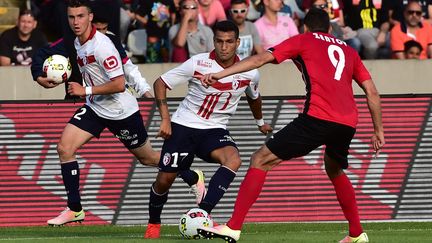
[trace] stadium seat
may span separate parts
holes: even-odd
[[[127,39],[127,46],[128,50],[132,53],[133,56],[145,56],[147,47],[147,34],[145,29],[137,29],[130,32]]]

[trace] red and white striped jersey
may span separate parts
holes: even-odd
[[[258,84],[259,80],[259,74],[256,69],[250,71],[229,76],[220,80],[211,87],[205,88],[198,79],[192,77],[196,74],[216,73],[224,69],[215,60],[215,52],[198,54],[194,56],[179,66],[163,74],[161,78],[168,88],[170,89],[179,84],[188,83],[188,93],[172,117],[171,121],[188,127],[200,129],[217,128],[221,128],[225,129],[230,117],[235,113],[239,100],[244,93],[253,99],[257,99],[259,96]],[[240,60],[237,55],[236,61]]]
[[[85,84],[87,86],[98,86],[109,82],[114,78],[124,75],[121,60],[118,52],[111,40],[105,35],[100,33],[93,27],[91,34],[86,42],[81,45],[78,39],[75,39],[75,47],[77,51],[77,62]],[[117,120],[123,119],[138,111],[138,104],[135,97],[127,91],[120,93],[116,93],[108,95],[88,95],[86,98],[86,104],[92,108],[96,113],[99,116],[106,119]]]

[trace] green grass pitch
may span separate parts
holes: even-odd
[[[162,225],[161,238],[157,240],[144,240],[143,236],[146,226],[113,226],[109,225],[101,226],[96,226],[73,224],[61,227],[50,227],[46,226],[34,227],[0,227],[0,242],[29,242],[33,243],[42,242],[88,242],[92,243],[101,242],[141,242],[145,241],[154,243],[159,242],[209,242],[208,240],[191,240],[183,239],[180,235],[177,226]],[[267,243],[284,242],[294,243],[299,242],[337,242],[345,236],[347,229],[347,224],[339,223],[287,223],[275,224],[246,224],[243,229],[240,242],[263,242]],[[393,243],[422,242],[432,242],[432,222],[381,222],[379,223],[364,223],[363,226],[369,237],[371,242]],[[219,239],[215,239],[210,241],[216,243],[225,241]]]

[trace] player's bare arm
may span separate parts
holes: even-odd
[[[248,57],[230,67],[223,70],[217,73],[210,73],[203,76],[196,76],[196,78],[200,79],[202,84],[207,87],[213,85],[216,81],[220,79],[234,74],[248,71],[254,69],[258,68],[267,63],[273,62],[275,58],[270,52],[266,51],[249,57]]]
[[[273,131],[273,128],[268,124],[264,122],[262,112],[262,100],[260,95],[257,99],[253,99],[248,96],[246,96],[250,108],[257,123],[257,124],[259,131],[265,135]]]
[[[155,96],[156,101],[161,118],[161,122],[160,126],[159,131],[156,137],[161,137],[165,139],[169,138],[170,137],[172,132],[171,127],[171,122],[168,107],[166,95],[166,86],[164,82],[159,78],[153,83]]]
[[[373,81],[372,80],[368,80],[363,82],[361,86],[364,91],[366,95],[368,107],[371,115],[374,127],[374,133],[371,139],[372,145],[375,152],[375,156],[377,156],[385,143],[384,135],[384,131],[382,121],[381,105],[379,93],[378,92]]]
[[[116,93],[120,93],[125,91],[125,79],[123,75],[115,78],[108,82],[101,85],[88,87],[84,87],[83,86],[79,84],[74,82],[70,82],[68,88],[68,93],[71,95],[81,96],[85,96],[86,94],[86,89],[87,88],[91,89],[88,94],[97,95],[107,95]]]

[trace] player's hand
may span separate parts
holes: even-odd
[[[74,82],[69,82],[67,93],[74,96],[80,96],[84,97],[86,96],[85,91],[85,87],[84,87],[78,83]]]
[[[264,135],[268,135],[267,134],[272,132],[273,130],[273,129],[269,124],[265,123],[263,124],[265,125],[259,126],[258,127],[260,132],[264,134]]]
[[[377,158],[380,152],[380,151],[383,147],[385,143],[384,135],[381,131],[381,133],[377,133],[372,136],[371,140],[373,148],[375,152],[375,158]]]
[[[37,83],[43,87],[48,89],[56,87],[61,83],[57,83],[52,80],[52,79],[45,77],[39,76],[37,79]]]
[[[171,123],[170,119],[166,118],[165,119],[163,118],[161,122],[159,130],[157,136],[156,134],[156,138],[159,137],[161,137],[165,139],[168,139],[171,135],[172,134]]]
[[[207,88],[211,86],[218,81],[217,80],[214,76],[216,74],[211,73],[203,75],[199,74],[194,75],[194,78],[196,78],[200,80],[202,85],[206,88]]]

